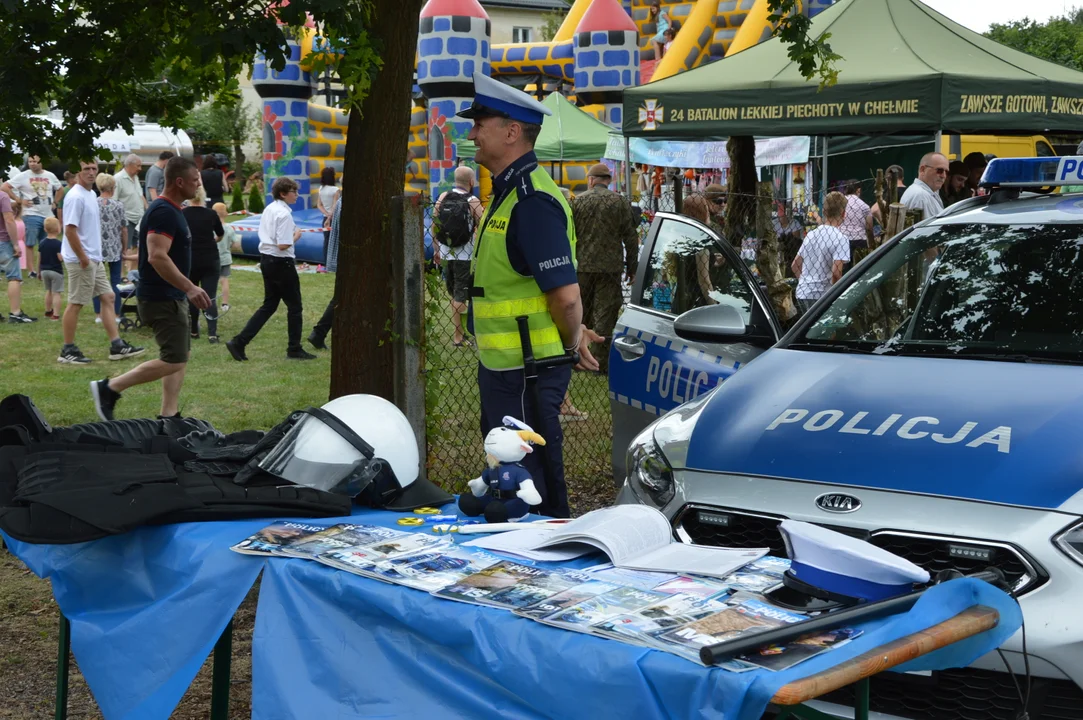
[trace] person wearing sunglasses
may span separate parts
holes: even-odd
[[[721,184],[715,183],[710,183],[704,189],[703,194],[707,200],[709,209],[712,229],[716,230],[720,237],[722,236],[722,229],[725,223],[725,200],[726,190]]]
[[[901,201],[907,208],[921,210],[925,219],[936,216],[944,207],[939,192],[947,179],[949,170],[949,162],[946,156],[936,151],[923,156],[918,171],[918,177],[902,196]]]

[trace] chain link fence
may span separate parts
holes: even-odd
[[[424,290],[426,324],[424,345],[428,448],[427,463],[428,477],[453,492],[466,491],[466,482],[479,475],[485,465],[480,424],[480,399],[477,381],[477,355],[471,336],[466,330],[466,296],[462,294],[462,283],[467,281],[462,263],[468,264],[469,248],[436,262],[433,241],[433,206],[431,202],[425,209],[425,232],[427,255],[434,258],[429,262]],[[563,449],[566,481],[573,513],[579,507],[596,507],[600,495],[611,496],[613,491],[611,462],[612,434],[607,377],[599,373],[574,371],[560,418],[565,434]]]
[[[467,481],[477,476],[485,463],[481,432],[476,350],[465,325],[470,247],[436,261],[433,228],[434,207],[430,200],[425,209],[425,240],[429,260],[424,289],[426,324],[424,345],[428,442],[428,474],[431,479],[456,492],[465,490]],[[778,245],[778,272],[790,289],[799,311],[808,307],[836,281],[882,241],[882,223],[875,200],[875,180],[848,181],[828,195],[823,209],[808,198],[787,198],[776,188],[770,220]],[[612,430],[607,374],[574,371],[561,416],[564,432],[565,471],[573,512],[579,502],[596,506],[598,499],[612,495]],[[644,299],[636,301],[675,315],[711,300],[711,292],[694,293],[696,284],[725,288],[725,279],[712,277],[723,265],[702,250],[713,241],[704,235],[706,245],[677,252],[661,250],[650,259]],[[668,191],[644,198],[636,195],[640,244],[646,239],[656,211],[680,212],[709,226],[724,240],[725,207],[736,198],[701,178],[675,189],[671,178]],[[761,239],[753,232],[733,245],[753,274],[764,282],[759,266]],[[624,304],[629,301],[631,283],[623,282]]]

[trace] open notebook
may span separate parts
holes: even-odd
[[[472,540],[465,544],[535,560],[550,561],[568,559],[601,550],[618,567],[642,570],[688,573],[721,578],[766,554],[768,548],[721,548],[691,545],[673,541],[671,525],[664,515],[656,509],[641,505],[619,505],[593,511],[566,524],[554,527],[534,526]]]

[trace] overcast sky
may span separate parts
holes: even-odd
[[[1082,0],[921,0],[927,5],[957,22],[977,32],[985,32],[991,23],[1005,23],[1027,17],[1037,22],[1044,23],[1051,17],[1064,15],[1074,7],[1083,5]]]

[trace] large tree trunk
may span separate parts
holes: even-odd
[[[337,307],[334,319],[330,398],[353,393],[367,393],[394,399],[393,337],[390,331],[393,315],[392,233],[389,227],[392,197],[403,194],[419,14],[424,0],[374,0],[373,39],[381,44],[382,69],[375,74],[369,94],[361,108],[351,108],[344,168],[340,244],[336,284]]]
[[[751,236],[755,232],[756,214],[756,199],[758,175],[755,163],[755,142],[753,136],[731,136],[726,143],[730,162],[727,186],[728,187],[724,230],[726,237],[733,247],[739,250],[744,238]]]

